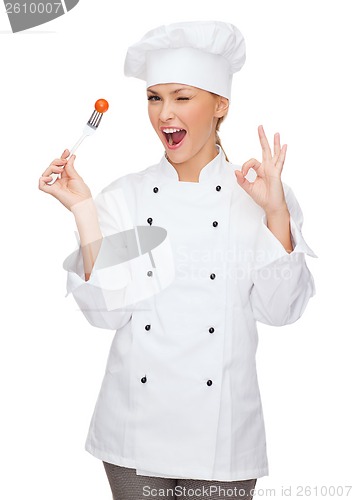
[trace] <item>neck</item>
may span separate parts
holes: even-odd
[[[202,148],[200,151],[186,161],[180,163],[176,163],[170,160],[166,154],[168,160],[173,166],[176,170],[179,177],[179,181],[190,182],[199,182],[199,174],[203,167],[209,163],[218,155],[218,151],[214,143],[206,147]]]

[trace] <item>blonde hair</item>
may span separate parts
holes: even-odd
[[[221,148],[225,156],[226,161],[230,162],[222,146],[220,137],[218,133],[220,128],[221,123],[223,122],[226,117],[228,113],[229,108],[228,108],[224,116],[223,116],[219,118],[218,119],[216,126],[215,133],[216,144]],[[213,94],[216,97],[220,97],[220,95],[212,92],[209,93]]]
[[[223,116],[219,118],[218,119],[215,131],[216,144],[219,145],[223,152],[225,156],[226,161],[230,162],[225,152],[221,143],[221,140],[218,133],[220,128],[221,123],[223,122],[226,117],[226,115]]]

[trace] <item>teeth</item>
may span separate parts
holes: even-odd
[[[183,129],[170,128],[168,129],[163,129],[163,132],[166,133],[172,133],[177,132],[183,130]]]
[[[170,135],[168,140],[169,144],[169,145],[173,145],[173,140],[171,135]]]

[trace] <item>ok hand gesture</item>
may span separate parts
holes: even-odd
[[[280,141],[280,136],[277,132],[274,137],[274,152],[273,156],[263,128],[259,125],[258,130],[260,142],[262,149],[262,163],[253,158],[244,163],[241,170],[234,170],[238,184],[249,194],[254,201],[264,209],[267,215],[281,212],[287,210],[283,187],[281,179],[281,174],[286,156],[287,144],[281,148]],[[255,182],[250,182],[245,178],[250,168],[254,169],[257,175]]]

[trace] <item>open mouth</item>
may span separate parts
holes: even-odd
[[[169,128],[171,129],[163,129],[163,132],[170,147],[171,146],[175,146],[179,144],[184,138],[187,132],[183,129]]]

